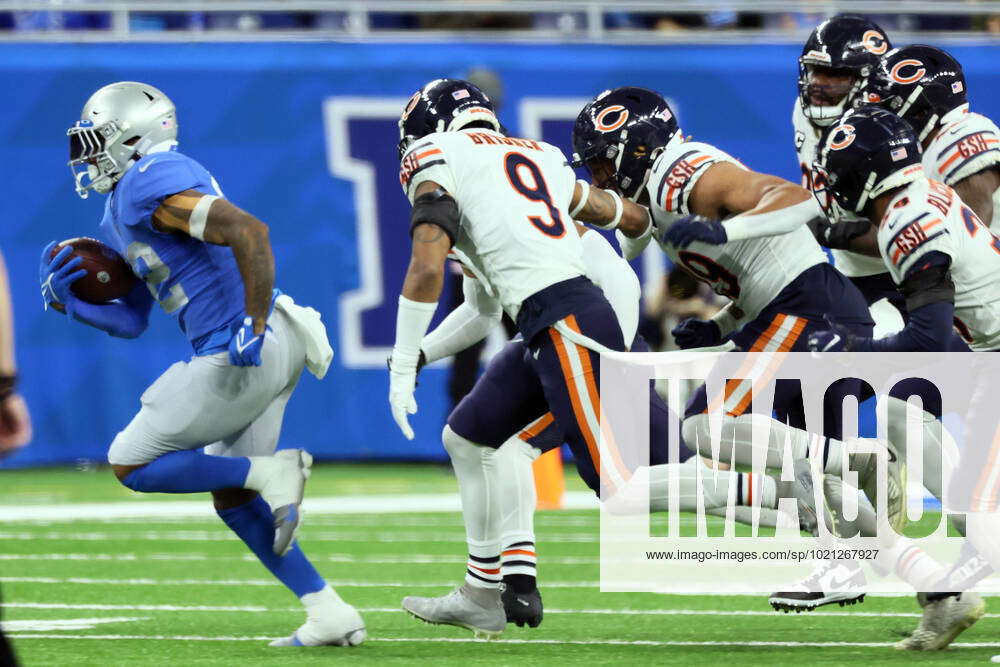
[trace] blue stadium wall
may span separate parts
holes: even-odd
[[[0,90],[8,91],[0,108],[0,141],[4,194],[0,201],[0,244],[7,258],[13,286],[22,386],[35,422],[33,445],[1,464],[10,467],[104,459],[109,442],[138,409],[140,393],[169,365],[191,354],[175,322],[157,310],[147,334],[135,341],[117,340],[41,308],[37,279],[38,253],[49,240],[96,234],[104,197],[79,200],[68,173],[66,131],[91,91],[115,80],[141,80],[160,87],[178,103],[181,149],[204,164],[219,181],[227,197],[270,224],[281,289],[323,312],[337,356],[324,382],[306,375],[287,410],[282,446],[304,446],[324,459],[444,459],[438,437],[447,409],[444,369],[428,368],[421,377],[415,442],[405,441],[391,419],[386,400],[385,348],[392,344],[395,304],[408,256],[408,207],[397,183],[396,118],[404,100],[427,79],[460,75],[469,66],[486,65],[501,74],[506,90],[503,119],[509,129],[568,147],[571,122],[580,101],[606,88],[629,84],[658,89],[674,101],[684,132],[720,146],[756,169],[799,179],[789,118],[796,92],[798,48],[788,45],[622,47],[455,44],[297,44],[99,45],[0,45]],[[1000,89],[990,81],[1000,57],[998,46],[964,46],[951,49],[965,65],[975,110],[1000,118]]]

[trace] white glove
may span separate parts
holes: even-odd
[[[414,395],[417,373],[417,358],[410,360],[396,349],[389,361],[390,379],[389,402],[393,417],[404,436],[409,440],[414,439],[414,432],[408,421],[407,415],[416,413],[418,408]]]

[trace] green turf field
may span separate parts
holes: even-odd
[[[456,512],[355,514],[308,516],[300,542],[341,595],[361,609],[368,625],[369,641],[359,648],[277,649],[266,646],[269,639],[290,634],[303,620],[296,600],[261,567],[220,521],[213,518],[55,519],[3,522],[0,567],[7,628],[25,665],[286,665],[346,659],[362,664],[720,664],[728,660],[741,665],[785,664],[984,663],[1000,651],[1000,614],[988,615],[946,652],[916,654],[896,652],[890,645],[917,624],[918,610],[913,598],[870,598],[863,605],[796,616],[773,613],[763,598],[744,596],[676,596],[598,592],[598,513],[578,510],[538,513],[537,526],[541,584],[547,615],[540,629],[509,628],[500,642],[473,641],[469,632],[455,628],[423,625],[400,611],[400,599],[407,594],[441,594],[460,581],[465,569],[461,521]],[[157,502],[168,497],[142,498],[118,486],[107,471],[1,471],[2,505],[85,502]],[[455,482],[446,469],[438,466],[318,466],[307,490],[310,496],[454,492]]]

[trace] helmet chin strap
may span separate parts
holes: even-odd
[[[876,176],[876,171],[870,172],[858,201],[855,206],[854,212],[859,213],[864,210],[865,206],[869,200],[869,198],[873,198],[882,193],[876,194],[872,192],[872,188],[875,182]]]
[[[846,98],[837,105],[825,106],[808,105],[806,108],[806,116],[812,124],[818,127],[827,127],[831,125],[843,115],[846,99]]]

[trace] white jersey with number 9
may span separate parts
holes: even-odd
[[[511,317],[515,318],[524,299],[553,284],[586,274],[581,241],[568,211],[577,178],[561,151],[552,145],[531,140],[507,137],[495,131],[477,128],[453,132],[434,133],[414,142],[401,161],[400,182],[412,204],[418,184],[431,180],[444,188],[457,202],[462,217],[453,252],[495,296]]]

